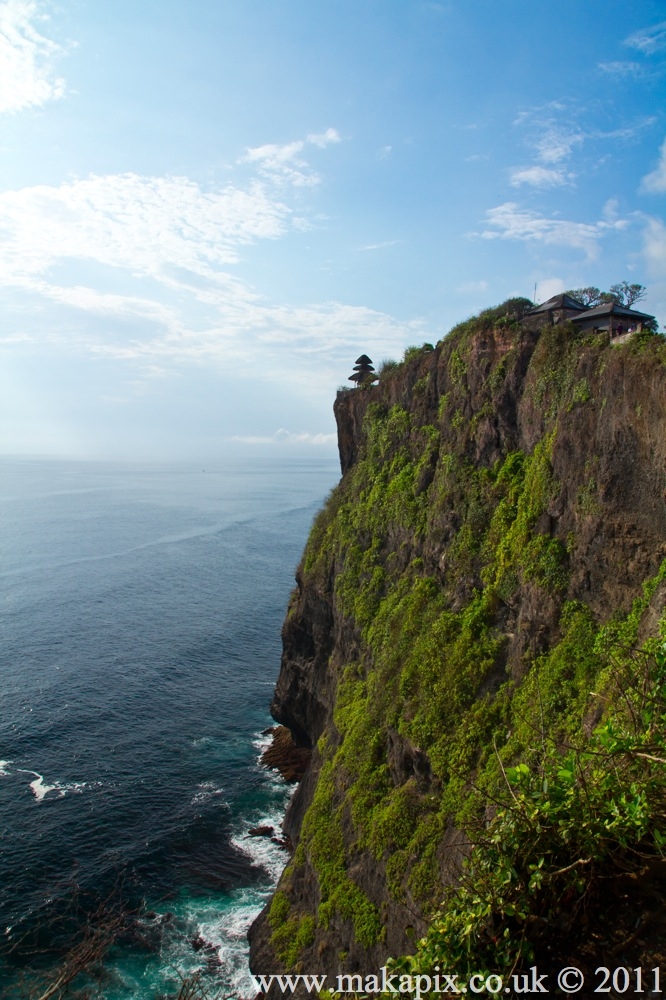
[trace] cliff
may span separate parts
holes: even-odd
[[[581,336],[568,323],[531,331],[507,305],[462,324],[434,348],[413,349],[372,388],[339,392],[335,404],[343,478],[313,524],[283,628],[283,658],[271,712],[313,756],[283,824],[296,849],[273,899],[250,931],[253,972],[375,972],[391,957],[420,954],[423,961],[454,960],[464,933],[468,968],[520,968],[520,961],[570,959],[581,950],[581,925],[607,951],[630,937],[623,925],[604,931],[603,912],[622,898],[635,928],[649,913],[658,940],[664,875],[659,866],[663,783],[648,758],[659,759],[660,658],[664,627],[666,532],[666,354],[662,338],[646,336],[616,348],[602,336]],[[658,953],[647,932],[620,953],[635,966]],[[646,804],[639,820],[630,810],[625,790],[639,786]],[[644,893],[627,889],[626,878],[643,879]],[[579,844],[579,829],[597,830],[602,832]],[[475,910],[459,927],[455,917],[468,906]],[[506,883],[492,882],[506,861]],[[603,810],[616,803],[613,822]]]

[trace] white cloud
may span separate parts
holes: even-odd
[[[644,69],[639,63],[631,61],[611,61],[598,63],[598,67],[601,71],[617,78],[624,77],[640,77],[644,75]]]
[[[480,280],[464,282],[457,290],[462,293],[476,293],[485,292],[488,287],[488,282],[482,279]]]
[[[649,273],[664,282],[666,273],[666,226],[662,220],[652,217],[648,217],[644,234],[644,242],[643,251],[648,267]]]
[[[646,55],[651,55],[658,51],[666,48],[666,21],[662,21],[654,26],[637,31],[624,40],[624,44],[637,50]]]
[[[602,211],[603,218],[606,223],[613,225],[619,220],[619,214],[618,210],[619,206],[619,201],[615,198],[609,198],[604,204]]]
[[[531,123],[536,120],[543,120],[544,113],[550,114],[553,112],[567,111],[567,104],[559,100],[553,100],[542,105],[519,112],[513,122],[514,125],[523,125]]]
[[[666,225],[663,220],[648,216],[643,234],[643,257],[648,275],[652,280],[649,286],[649,299],[651,304],[649,310],[654,312],[663,325],[666,326]]]
[[[269,436],[253,435],[236,435],[229,437],[230,441],[252,445],[276,445],[280,446],[298,444],[304,444],[318,446],[331,446],[337,442],[337,434],[312,433],[307,432],[294,433],[280,427],[274,434]]]
[[[403,242],[402,240],[390,240],[374,244],[365,245],[355,248],[356,252],[371,251],[385,248],[397,245]]]
[[[599,139],[615,139],[617,138],[629,141],[634,139],[639,136],[646,128],[650,128],[657,120],[656,116],[647,116],[636,119],[632,125],[614,129],[608,131],[594,130],[588,134],[590,138]]]
[[[666,138],[660,149],[660,158],[657,166],[655,170],[645,176],[642,180],[640,188],[641,192],[659,194],[666,193]]]
[[[563,186],[571,181],[573,175],[559,168],[549,168],[538,165],[525,168],[515,168],[511,171],[510,180],[511,185],[515,187],[526,184],[539,188],[546,188]]]
[[[556,117],[568,109],[562,103],[555,101],[543,106],[520,113],[514,121],[515,125],[528,128],[531,134],[527,144],[534,150],[535,163],[528,166],[519,166],[511,168],[509,176],[512,187],[527,185],[540,189],[546,189],[564,186],[573,182],[576,174],[566,169],[566,163],[571,157],[575,148],[583,144],[585,136],[581,129],[570,124],[560,126]],[[568,119],[572,118],[572,112],[568,111]]]
[[[325,148],[326,146],[340,142],[341,138],[337,130],[330,127],[321,133],[312,133],[307,136],[307,142],[319,148]]]
[[[537,157],[542,163],[549,164],[559,163],[569,158],[574,148],[583,142],[583,135],[580,130],[553,126],[546,130],[544,134],[538,137],[534,142],[537,152]]]
[[[256,182],[243,189],[230,186],[218,191],[205,192],[194,182],[184,177],[143,177],[133,174],[94,176],[53,187],[43,185],[0,193],[0,284],[20,284],[38,275],[44,275],[55,262],[69,259],[94,261],[174,286],[179,284],[178,271],[216,282],[221,279],[219,267],[237,261],[240,247],[255,240],[278,237],[285,231],[289,214],[286,204],[269,197],[263,186]],[[205,282],[199,291],[202,298],[206,297]]]
[[[249,148],[239,162],[256,165],[261,175],[275,183],[292,185],[296,187],[311,187],[317,185],[321,179],[302,156],[303,151],[308,144],[321,149],[331,144],[341,141],[339,133],[332,127],[323,132],[311,134],[304,140],[298,140],[285,144],[266,144],[259,147]]]
[[[186,362],[222,365],[240,375],[294,381],[303,393],[315,393],[363,350],[377,353],[398,352],[422,332],[421,323],[403,324],[378,311],[332,301],[295,307],[268,301],[233,272],[244,248],[256,241],[282,237],[293,222],[285,188],[278,192],[261,180],[251,179],[245,187],[230,185],[208,192],[187,177],[163,178],[123,174],[77,180],[51,187],[43,185],[0,193],[0,285],[22,295],[28,311],[38,309],[40,300],[52,302],[52,318],[46,329],[40,322],[24,331],[68,348],[137,363],[145,373]],[[329,133],[321,133],[320,144],[336,141]]]
[[[565,290],[565,285],[562,279],[557,277],[552,277],[539,280],[536,285],[535,302],[544,302],[554,296],[559,294]]]
[[[627,221],[620,218],[613,221],[603,220],[593,223],[585,223],[545,217],[533,211],[523,210],[514,202],[507,202],[486,212],[487,221],[490,227],[479,234],[483,239],[507,239],[523,241],[535,241],[553,245],[562,245],[584,251],[589,258],[595,257],[598,249],[598,241],[611,230],[626,229]]]
[[[35,24],[47,20],[40,12],[40,5],[34,0],[8,0],[0,5],[0,112],[11,113],[31,107],[42,106],[48,101],[62,97],[65,91],[65,81],[55,75],[54,66],[57,60],[64,52],[62,46],[41,34]]]
[[[656,121],[655,116],[645,116],[634,120],[631,124],[604,132],[598,129],[584,129],[574,122],[583,109],[571,103],[553,102],[547,105],[521,112],[514,121],[514,125],[529,129],[528,143],[534,151],[535,162],[532,166],[511,168],[510,181],[515,188],[525,183],[541,189],[563,186],[573,182],[576,175],[565,166],[575,153],[588,140],[609,140],[618,139],[627,142],[633,140]],[[601,64],[609,72],[613,66],[620,72],[621,67],[627,74],[629,65],[634,65],[640,70],[637,64],[609,64]],[[563,125],[559,122],[564,112],[568,121]]]

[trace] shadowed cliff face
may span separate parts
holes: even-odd
[[[580,338],[566,325],[535,332],[509,321],[492,325],[469,321],[433,350],[422,350],[373,388],[338,392],[335,407],[343,480],[314,524],[283,629],[284,652],[271,712],[304,745],[314,748],[312,763],[289,808],[284,829],[298,846],[271,906],[259,917],[250,934],[253,971],[372,972],[390,955],[410,953],[438,907],[446,886],[456,880],[467,845],[459,824],[471,801],[470,782],[491,785],[494,746],[516,760],[544,725],[556,740],[597,723],[602,703],[589,696],[605,665],[592,649],[594,632],[613,615],[628,614],[645,581],[656,575],[666,554],[666,369],[659,341],[611,347],[602,339]],[[663,611],[663,587],[658,589],[641,628],[653,631]]]

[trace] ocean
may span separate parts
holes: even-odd
[[[336,461],[328,459],[247,460],[205,465],[140,465],[10,459],[0,461],[0,968],[1,996],[12,996],[17,983],[59,966],[65,950],[122,911],[132,913],[106,959],[98,984],[106,1000],[149,1000],[177,993],[182,977],[198,972],[205,987],[229,995],[252,996],[245,934],[288,859],[283,848],[269,838],[247,835],[257,825],[278,827],[292,788],[257,762],[271,722],[268,707],[279,668],[280,630],[296,568],[313,516],[340,475]]]

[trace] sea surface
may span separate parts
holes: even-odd
[[[278,827],[292,788],[258,762],[280,658],[280,631],[296,566],[314,515],[340,473],[332,459],[236,460],[195,467],[22,460],[0,460],[0,996],[10,996],[17,978],[57,966],[64,950],[109,914],[136,912],[107,957],[100,987],[106,1000],[148,1000],[177,993],[182,978],[199,970],[206,987],[242,997],[254,994],[247,966],[246,932],[287,860],[284,850],[269,839],[247,836],[257,824]]]

